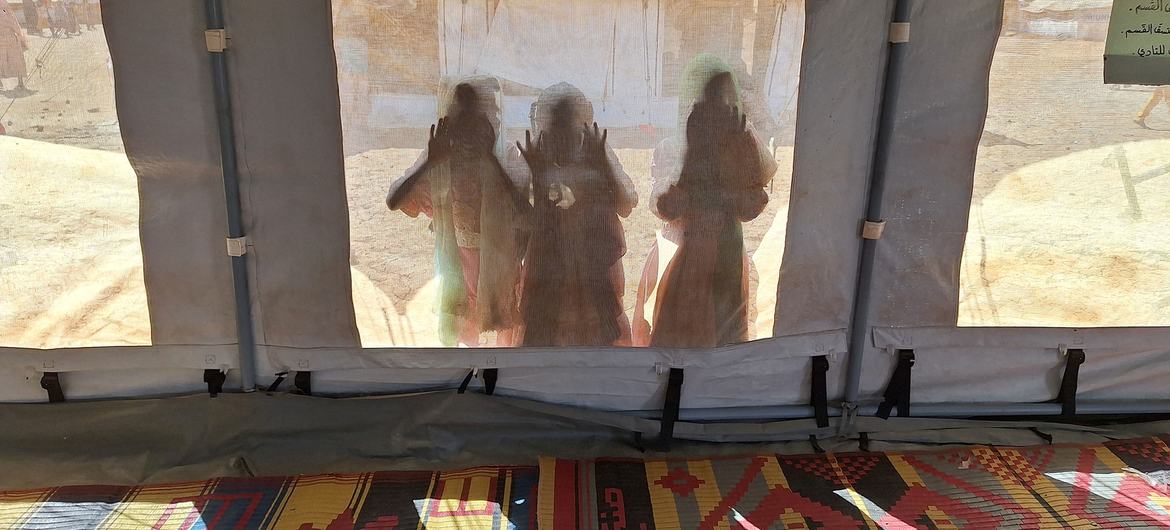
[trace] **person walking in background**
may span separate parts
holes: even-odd
[[[1168,114],[1170,114],[1170,86],[1160,86],[1154,88],[1149,100],[1134,120],[1138,125],[1144,128],[1149,128],[1146,123],[1147,119],[1161,103],[1165,103],[1168,108]]]
[[[26,35],[18,20],[6,1],[0,4],[0,88],[4,88],[3,82],[11,77],[16,79],[15,95],[28,95],[29,91],[25,85],[27,70],[24,54],[29,47]]]
[[[48,0],[34,0],[35,9],[37,14],[36,19],[36,36],[43,36],[45,30],[49,30],[51,38],[53,36],[54,32],[50,19],[49,10],[49,5]]]
[[[102,17],[101,13],[100,0],[86,0],[87,4],[88,15],[89,23],[93,26],[102,25]]]
[[[37,8],[35,0],[22,0],[22,4],[25,20],[25,26],[27,34],[32,35],[38,35],[40,34]]]
[[[85,0],[62,0],[66,3],[66,7],[70,17],[73,21],[73,27],[75,34],[80,35],[82,24],[86,25],[88,30],[93,28],[88,19],[88,12],[85,4]]]
[[[77,36],[81,35],[81,31],[78,19],[75,17],[76,12],[74,0],[56,0],[57,9],[61,14],[64,28],[67,35],[73,36]]]

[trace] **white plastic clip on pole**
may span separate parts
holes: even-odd
[[[889,30],[889,39],[890,43],[895,44],[910,43],[910,22],[891,22]]]
[[[245,255],[247,251],[247,237],[239,237],[237,238],[227,238],[226,240],[227,252],[229,256],[238,257]]]
[[[225,29],[210,29],[205,31],[205,42],[208,51],[212,53],[223,53],[228,47],[229,39]]]
[[[865,221],[862,230],[862,238],[869,240],[880,240],[883,234],[886,222],[884,220],[880,221]]]

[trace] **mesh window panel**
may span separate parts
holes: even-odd
[[[1170,231],[1165,230],[1170,216],[1170,103],[1166,87],[1103,85],[1103,49],[1111,7],[1110,1],[1008,1],[991,73],[989,110],[977,160],[972,207],[961,274],[960,326],[1162,326],[1170,324]]]
[[[770,337],[788,207],[798,78],[804,27],[804,0],[333,0],[334,28],[345,142],[355,304],[363,346],[712,346]],[[733,111],[747,117],[746,128]]]
[[[137,180],[124,153],[115,106],[111,65],[97,0],[26,1],[2,0],[0,8],[0,132],[0,279],[0,346],[44,348],[150,344],[151,338],[143,276]]]

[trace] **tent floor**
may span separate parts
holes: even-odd
[[[136,400],[0,405],[0,491],[77,484],[134,484],[194,481],[220,476],[278,476],[298,474],[362,472],[374,470],[451,469],[488,465],[536,465],[540,456],[570,459],[656,456],[635,448],[630,430],[656,433],[658,422],[626,416],[475,393],[436,392],[387,397],[336,399],[277,394],[225,394],[212,399],[205,395]],[[858,428],[866,432],[870,451],[899,451],[973,444],[1020,446],[1046,444],[1039,434],[1050,436],[1055,443],[1094,443],[1170,432],[1170,422],[1087,427],[1046,423],[858,418]],[[807,439],[811,421],[803,420],[748,426],[679,424],[676,433],[698,439]],[[670,457],[701,457],[725,455],[813,453],[810,442],[718,443],[676,441]],[[822,439],[819,445],[830,452],[858,451],[857,437]]]
[[[277,477],[229,477],[175,484],[132,486],[70,486],[0,493],[0,526],[7,528],[330,528],[505,528],[526,529],[659,528],[668,529],[757,528],[1164,528],[1170,525],[1170,452],[1169,437],[1150,437],[1093,444],[1049,445],[1023,448],[974,446],[922,451],[835,453],[807,455],[752,454],[738,457],[580,460],[541,458],[538,466],[489,466],[449,471],[394,471]]]

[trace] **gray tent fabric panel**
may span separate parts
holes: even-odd
[[[209,65],[202,34],[206,26],[202,1],[178,2],[103,2],[103,21],[112,60],[118,116],[126,153],[139,179],[140,227],[145,281],[153,344],[215,345],[236,342],[235,318],[230,259],[225,251],[226,214]]]
[[[954,326],[957,319],[960,265],[965,240],[977,151],[986,115],[990,67],[1001,26],[1002,2],[991,0],[949,3],[918,0],[911,6],[911,34],[900,79],[900,87],[891,104],[895,118],[886,173],[882,213],[887,223],[881,240],[877,242],[876,260],[871,285],[873,295],[868,321],[871,326]],[[896,358],[876,349],[867,349],[862,366],[861,396],[870,398],[882,392],[892,372]],[[1025,400],[1047,394],[1042,384],[1029,383],[997,389],[985,389],[979,394],[1005,401]],[[915,366],[913,401],[928,398],[922,391],[920,372],[928,372],[930,361],[920,354]],[[1009,360],[1016,374],[1037,368],[1043,360],[1020,357]],[[955,377],[961,372],[943,358],[941,371]],[[1004,365],[979,357],[985,368]],[[1030,377],[1042,379],[1040,372],[1028,371]],[[985,373],[990,379],[1003,374]],[[952,381],[949,386],[956,387],[963,383]]]
[[[916,357],[913,373],[912,401],[918,403],[971,402],[1041,402],[1056,398],[1065,363],[1061,349],[1084,349],[1087,361],[1080,367],[1078,400],[1157,400],[1170,398],[1170,387],[1164,383],[1170,375],[1170,328],[1148,328],[1047,329],[1039,328],[938,328],[875,329],[873,339],[874,350],[868,351],[863,366],[862,394],[872,396],[883,392],[894,358],[887,352],[897,349],[914,349]]]
[[[495,394],[593,409],[621,411],[656,410],[662,408],[668,376],[651,366],[640,368],[501,368]],[[754,362],[715,368],[686,368],[681,403],[684,409],[789,405],[805,405],[809,404],[811,361],[807,357],[765,362]],[[313,392],[322,395],[350,395],[370,393],[398,393],[434,389],[457,388],[469,370],[433,369],[367,369],[317,372],[313,376]],[[843,355],[831,356],[830,372],[827,376],[829,400],[838,399],[843,389]]]
[[[298,347],[342,347],[360,345],[353,309],[349,263],[349,234],[338,93],[332,38],[331,8],[328,0],[252,0],[226,5],[226,27],[232,43],[228,52],[241,163],[241,183],[246,232],[249,236],[258,341],[267,344]]]
[[[844,385],[844,353],[847,347],[844,331],[824,333],[762,340],[710,350],[664,349],[529,348],[513,349],[473,348],[442,351],[422,349],[302,349],[262,347],[257,364],[260,385],[268,385],[276,372],[305,370],[313,372],[313,392],[325,395],[343,395],[402,392],[457,387],[472,367],[500,369],[497,393],[574,406],[613,410],[647,410],[661,407],[668,368],[679,367],[687,371],[682,403],[687,409],[808,404],[811,386],[811,356],[827,355],[831,364],[826,379],[829,400],[840,398]]]
[[[807,5],[806,26],[799,96],[791,201],[783,261],[779,275],[775,337],[848,328],[857,274],[860,221],[863,215],[887,44],[887,29],[893,2],[835,0],[811,2]]]
[[[887,223],[882,239],[878,243],[872,286],[873,299],[869,323],[875,326],[921,326],[954,325],[958,315],[959,271],[965,240],[977,151],[987,111],[988,82],[992,58],[1000,31],[1003,1],[977,0],[956,3],[918,0],[912,5],[910,38],[904,70],[900,74],[900,89],[888,111],[896,115],[887,168],[882,211]]]
[[[1056,399],[1066,360],[1054,344],[1051,348],[926,347],[916,349],[911,398],[913,403],[1034,403]],[[1163,346],[1159,348],[1116,347],[1112,348],[1085,348],[1086,360],[1080,369],[1077,397],[1080,401],[1164,400],[1170,397],[1170,387],[1165,383],[1170,374],[1170,348]],[[864,358],[862,395],[874,396],[883,392],[894,357],[885,351],[870,351]],[[884,379],[875,374],[887,373]]]

